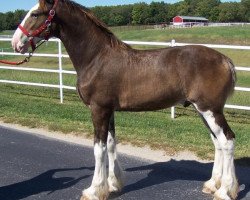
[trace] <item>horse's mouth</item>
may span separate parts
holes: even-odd
[[[15,45],[13,45],[13,49],[16,50],[14,51],[22,54],[24,54],[28,52],[29,44],[28,43],[24,44],[20,42],[19,42]]]

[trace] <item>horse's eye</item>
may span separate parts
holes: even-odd
[[[35,19],[38,18],[38,14],[37,13],[33,13],[32,12],[31,17]]]

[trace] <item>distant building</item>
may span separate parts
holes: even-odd
[[[177,16],[173,18],[173,25],[176,26],[191,26],[198,25],[203,26],[208,24],[208,19],[207,19],[203,17],[199,17],[183,16]]]

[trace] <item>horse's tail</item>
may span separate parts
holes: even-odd
[[[230,88],[230,92],[229,95],[232,95],[233,94],[237,79],[235,65],[234,65],[232,60],[229,58],[227,58],[228,67],[229,67],[232,79],[231,77],[231,83],[232,83]]]

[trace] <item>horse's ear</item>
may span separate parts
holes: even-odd
[[[46,0],[46,2],[50,4],[54,4],[54,0]]]

